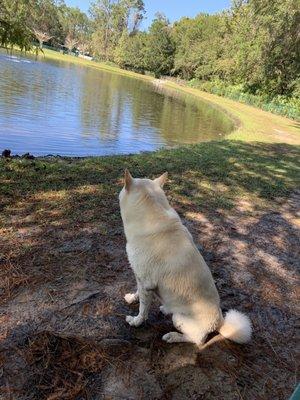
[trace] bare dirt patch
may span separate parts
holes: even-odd
[[[0,369],[0,399],[48,400],[61,399],[164,399],[284,400],[290,396],[297,381],[296,342],[297,302],[297,269],[299,265],[300,233],[299,217],[300,193],[294,190],[288,192],[278,200],[256,195],[259,190],[255,187],[255,196],[222,197],[232,189],[234,181],[219,180],[213,172],[211,182],[216,191],[213,207],[206,207],[213,193],[197,187],[198,177],[189,164],[182,173],[168,160],[171,179],[168,196],[190,230],[199,248],[211,269],[221,296],[223,311],[234,308],[248,313],[254,325],[254,337],[250,344],[241,346],[225,341],[214,345],[201,352],[189,344],[168,345],[160,337],[172,328],[171,320],[159,313],[158,304],[153,305],[149,321],[140,328],[130,327],[125,321],[125,315],[137,313],[137,306],[127,306],[123,300],[124,294],[135,289],[134,279],[126,258],[124,237],[119,214],[117,194],[124,165],[136,168],[140,175],[145,175],[151,159],[143,159],[145,166],[136,159],[122,158],[115,172],[108,162],[87,164],[78,172],[76,161],[67,160],[59,173],[44,161],[50,170],[47,178],[56,189],[48,196],[49,187],[43,187],[46,178],[41,177],[34,190],[29,186],[2,197],[3,211],[1,218],[1,279],[0,332],[1,346]],[[261,180],[266,191],[266,171],[262,171]],[[69,167],[75,168],[76,177],[67,171]],[[269,176],[272,188],[275,183],[275,176]],[[226,208],[229,198],[234,207]],[[26,168],[32,171],[32,162]],[[11,181],[12,186],[16,180],[15,175]],[[240,175],[237,182],[244,182]]]

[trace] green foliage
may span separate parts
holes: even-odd
[[[69,7],[63,4],[60,8],[59,13],[60,22],[62,27],[63,33],[63,40],[65,47],[72,51],[75,46],[81,46],[84,50],[88,49],[89,45],[90,37],[90,22],[88,18],[85,13],[81,12],[79,8]]]
[[[299,51],[300,39],[299,35],[300,9],[298,0],[249,0],[231,8],[228,28],[225,37],[227,44],[225,48],[229,58],[233,60],[234,67],[230,76],[230,81],[234,83],[246,83],[249,92],[257,94],[266,93],[273,95],[292,94],[294,87],[294,81],[299,75],[300,70],[299,57]]]
[[[279,95],[271,97],[265,94],[255,95],[248,92],[246,86],[242,84],[234,85],[230,85],[221,80],[207,81],[201,81],[194,79],[189,82],[189,86],[200,89],[200,90],[229,98],[233,100],[248,104],[280,115],[286,116],[293,119],[300,120],[300,97],[290,97]]]
[[[142,0],[98,0],[91,5],[90,12],[93,21],[94,31],[92,38],[92,46],[94,54],[101,60],[110,61],[114,61],[114,55],[116,47],[121,39],[123,34],[127,32],[131,33],[135,33],[143,17],[144,11],[144,4]]]
[[[138,28],[145,12],[143,0],[96,0],[91,5],[89,18],[77,8],[67,7],[62,0],[0,0],[0,45],[5,47],[17,45],[22,49],[29,50],[34,38],[38,40],[41,48],[44,42],[55,44],[64,44],[71,52],[75,47],[83,53],[89,52],[97,59],[116,63],[123,68],[153,74],[157,77],[164,75],[173,75],[186,80],[195,80],[202,89],[225,96],[294,118],[299,117],[300,79],[300,11],[299,0],[235,0],[228,11],[213,15],[200,14],[194,18],[183,18],[171,25],[163,15],[157,14],[147,32],[140,32]]]
[[[201,14],[193,19],[185,18],[175,24],[173,32],[176,44],[175,63],[175,71],[181,78],[188,79],[197,78],[203,81],[221,79],[230,85],[243,84],[244,90],[252,94],[273,96],[282,95],[290,95],[296,90],[300,69],[299,55],[300,47],[299,27],[300,19],[300,9],[298,0],[251,0],[235,2],[229,12],[216,15],[207,15]]]
[[[34,39],[38,41],[41,49],[44,42],[51,42],[56,45],[64,43],[70,50],[77,44],[84,42],[90,42],[89,32],[90,22],[87,16],[77,8],[67,7],[63,1],[55,0],[0,0],[0,44],[5,47],[16,45],[22,49],[27,50],[32,49],[32,43]]]
[[[195,77],[202,79],[209,79],[218,74],[218,65],[219,55],[222,50],[222,43],[221,39],[223,34],[224,26],[224,22],[222,17],[218,15],[199,14],[195,19],[184,18],[174,25],[173,34],[176,46],[174,72],[185,79],[191,79]]]
[[[130,35],[127,31],[124,31],[115,50],[114,57],[115,62],[122,68],[129,69],[133,70],[137,72],[144,73],[146,66],[144,57],[146,46],[147,35],[143,32],[139,32]]]
[[[174,63],[174,59],[175,45],[171,33],[171,28],[168,21],[165,17],[161,15],[157,15],[149,29],[149,33],[147,39],[145,51],[145,62],[146,68],[155,74],[155,77],[159,77],[163,75],[169,74],[173,67]]]
[[[153,72],[156,77],[169,73],[173,67],[175,46],[171,33],[171,28],[166,18],[158,14],[149,29],[149,33],[141,32],[130,32],[125,28],[119,40],[113,55],[114,60],[121,68],[128,68],[136,71],[143,72],[146,70]]]
[[[198,40],[200,36],[200,27],[196,19],[184,18],[178,22],[174,24],[174,28],[172,34],[176,45],[176,49],[174,61],[174,73],[178,74],[183,78],[188,80],[193,78],[199,61],[198,52]]]
[[[0,45],[4,47],[12,47],[15,45],[19,46],[23,50],[29,50],[32,46],[31,44],[33,36],[31,31],[27,25],[27,22],[30,16],[30,7],[31,2],[24,0],[0,0]]]

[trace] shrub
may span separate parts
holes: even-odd
[[[197,88],[203,91],[222,96],[247,104],[254,106],[273,113],[289,117],[296,120],[300,120],[300,97],[296,97],[278,96],[271,98],[266,95],[260,94],[252,94],[246,91],[246,89],[243,84],[237,85],[229,85],[220,80],[210,81],[201,81],[194,79],[188,82],[189,87]]]

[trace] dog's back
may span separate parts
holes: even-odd
[[[182,223],[177,213],[171,207],[162,189],[165,174],[153,181],[148,179],[133,179],[128,172],[125,176],[125,185],[120,194],[120,206],[127,242],[127,252],[129,260],[137,279],[138,285],[145,291],[156,291],[162,303],[164,312],[172,314],[174,326],[182,333],[172,332],[164,335],[163,339],[169,342],[189,341],[202,345],[208,333],[217,330],[225,337],[240,343],[244,343],[251,339],[251,323],[247,316],[235,310],[230,310],[224,319],[221,312],[219,297],[212,275],[203,258],[196,247],[190,234],[187,229]],[[128,323],[140,324],[145,315],[140,313],[140,317],[128,317]]]
[[[163,304],[173,313],[180,309],[190,313],[199,313],[200,308],[203,312],[206,303],[210,308],[214,308],[219,316],[219,297],[210,271],[194,243],[192,237],[186,227],[182,223],[177,213],[170,206],[162,190],[155,187],[153,181],[143,179],[135,181],[135,204],[127,202],[126,207],[134,207],[134,213],[127,212],[130,216],[130,222],[124,217],[124,226],[127,237],[127,252],[130,263],[136,275],[142,280],[149,280],[157,286],[157,290]],[[122,215],[126,214],[126,210],[121,207]]]

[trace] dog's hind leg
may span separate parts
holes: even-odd
[[[182,314],[177,313],[172,316],[174,327],[182,333],[172,332],[163,336],[163,340],[165,340],[170,343],[173,342],[192,342],[198,345],[202,345],[205,341],[206,337],[208,333],[201,325],[200,321],[196,319],[191,316],[189,316]]]
[[[191,342],[191,341],[186,335],[173,331],[175,332],[170,332],[162,336],[162,340],[163,340],[169,343],[176,343],[187,342]]]

